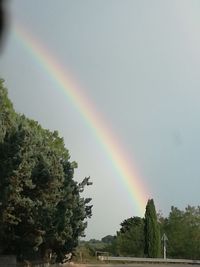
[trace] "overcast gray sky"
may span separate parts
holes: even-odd
[[[114,234],[123,220],[129,217],[138,215],[134,198],[131,199],[129,192],[121,180],[105,150],[79,111],[52,81],[48,74],[14,37],[13,28],[17,21],[42,43],[73,76],[85,95],[87,95],[97,110],[106,120],[106,124],[117,136],[123,146],[126,155],[138,170],[141,181],[149,195],[154,198],[157,209],[167,214],[172,204],[182,209],[188,204],[199,205],[200,171],[200,74],[200,0],[182,0],[83,0],[36,0],[32,1],[22,0],[11,0],[9,4],[10,22],[5,49],[0,61],[0,76],[6,80],[6,85],[16,110],[40,122],[43,127],[58,131],[64,137],[66,146],[70,151],[71,159],[78,162],[79,167],[74,178],[79,181],[89,174],[94,184],[84,193],[93,199],[93,216],[88,225],[87,238],[100,238],[108,234]]]

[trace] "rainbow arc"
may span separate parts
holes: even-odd
[[[63,91],[66,96],[79,111],[82,116],[94,133],[98,141],[103,146],[108,158],[119,175],[122,183],[125,187],[127,193],[130,197],[136,212],[141,216],[143,216],[146,203],[149,196],[146,191],[141,178],[137,173],[136,169],[129,161],[129,159],[113,132],[109,129],[108,125],[96,109],[94,104],[79,86],[78,84],[66,70],[65,67],[60,64],[46,46],[42,45],[38,38],[37,38],[30,32],[20,25],[15,26],[14,34],[17,40],[29,53],[29,54],[33,59],[35,63],[41,65],[46,75],[50,75],[58,89]]]

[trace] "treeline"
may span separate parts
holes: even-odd
[[[174,258],[200,259],[200,206],[195,207],[191,206],[187,206],[184,210],[181,210],[176,207],[171,207],[171,211],[168,217],[166,218],[161,215],[159,217],[160,226],[162,234],[166,233],[168,240],[168,246],[167,250],[168,252],[168,256]]]
[[[87,225],[85,219],[91,216],[91,210],[92,206],[89,203],[91,199],[81,197],[79,193],[83,192],[85,186],[91,184],[89,178],[85,178],[81,183],[74,182],[74,169],[78,167],[76,162],[71,162],[69,152],[65,147],[63,139],[59,137],[58,132],[52,132],[43,128],[35,121],[29,119],[15,112],[12,104],[7,95],[7,91],[4,86],[3,80],[0,80],[0,254],[13,254],[17,255],[19,259],[43,259],[51,253],[57,262],[61,262],[64,258],[65,254],[72,251],[78,242],[78,238],[82,236]]]
[[[168,217],[165,217],[160,214],[157,214],[157,220],[159,228],[159,240],[158,240],[160,248],[157,257],[163,257],[163,243],[162,238],[165,232],[168,239],[167,244],[167,258],[174,258],[200,259],[200,207],[193,207],[189,206],[184,209],[186,210],[181,210],[175,207],[172,207]],[[145,218],[133,217],[122,222],[121,227],[117,234],[114,238],[112,243],[105,249],[109,250],[113,255],[123,256],[148,257],[147,251],[145,248]]]
[[[95,240],[91,240],[83,245],[88,247],[94,256],[95,250],[102,251],[107,251],[110,255],[117,256],[149,257],[163,257],[163,243],[162,238],[165,233],[168,239],[166,243],[167,249],[167,258],[200,259],[200,206],[196,207],[188,206],[183,210],[181,210],[176,207],[171,207],[171,211],[167,217],[165,217],[161,214],[156,214],[155,218],[153,203],[152,200],[147,205],[144,218],[138,217],[132,217],[125,220],[121,223],[121,227],[115,236],[109,235],[101,239],[101,241]]]

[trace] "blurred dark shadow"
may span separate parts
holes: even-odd
[[[5,6],[5,2],[4,0],[0,0],[0,52],[1,52],[4,40],[5,35],[6,21],[6,15]]]

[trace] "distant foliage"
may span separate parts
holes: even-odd
[[[108,235],[104,237],[100,240],[104,243],[111,244],[113,241],[115,237],[111,235]]]
[[[110,255],[117,256],[149,257],[163,257],[163,243],[161,240],[164,233],[167,237],[167,258],[198,259],[200,259],[200,206],[195,207],[187,206],[185,210],[181,210],[176,207],[172,206],[171,211],[167,218],[160,213],[156,214],[156,212],[153,200],[149,200],[146,207],[145,218],[135,217],[128,218],[121,223],[121,227],[115,236],[107,235],[100,240],[92,239],[89,241],[81,241],[82,248],[84,248],[90,252],[90,258],[94,253],[96,251],[108,252]]]
[[[80,195],[86,186],[91,184],[89,178],[86,178],[79,184],[73,180],[74,170],[78,165],[74,162],[70,162],[70,158],[69,151],[65,148],[63,139],[59,137],[58,133],[43,129],[38,123],[16,113],[15,112],[11,103],[7,96],[7,92],[3,85],[3,81],[0,82],[0,193],[0,253],[17,254],[20,259],[35,257],[44,258],[49,250],[56,255],[56,261],[61,262],[65,254],[72,251],[78,242],[78,238],[83,235],[85,229],[87,224],[85,219],[91,216],[91,210],[92,206],[89,203],[91,199],[87,198],[83,199]]]
[[[200,206],[196,207],[188,206],[184,210],[180,210],[176,207],[172,206],[171,211],[168,218],[161,217],[162,231],[166,233],[168,238],[167,247],[167,257],[177,258],[200,259]]]

